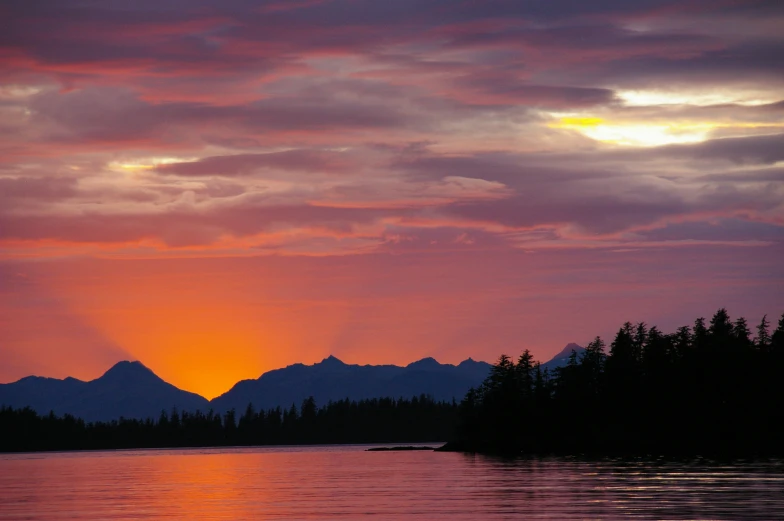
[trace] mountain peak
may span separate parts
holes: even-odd
[[[152,376],[157,376],[153,373],[154,372],[138,361],[122,361],[117,363],[104,373],[103,377],[109,377],[143,376],[147,377]]]
[[[122,361],[115,364],[100,377],[86,382],[72,378],[62,380],[32,377],[13,384],[0,385],[0,404],[4,403],[15,408],[29,406],[41,414],[47,414],[52,411],[59,415],[70,414],[87,422],[115,420],[121,417],[141,419],[157,417],[161,411],[176,408],[181,411],[207,411],[210,402],[198,395],[181,390],[158,377],[154,372],[138,361]]]
[[[408,368],[416,368],[420,369],[435,368],[441,367],[441,364],[431,357],[426,357],[422,359],[411,363],[406,366]]]
[[[328,357],[324,359],[320,362],[314,365],[330,367],[341,367],[346,365],[346,364],[333,355],[329,355]]]
[[[575,343],[568,343],[563,350],[553,357],[553,359],[557,359],[564,358],[570,356],[573,350],[579,354],[585,348]]]

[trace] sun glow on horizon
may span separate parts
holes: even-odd
[[[0,7],[11,28],[0,42],[0,383],[28,376],[95,378],[119,360],[139,360],[169,383],[210,398],[264,371],[333,354],[348,362],[405,364],[428,356],[453,364],[470,357],[491,359],[522,344],[545,357],[569,342],[587,341],[627,320],[659,321],[673,332],[680,317],[713,312],[715,302],[752,317],[783,309],[784,205],[784,93],[777,11],[740,2],[591,2],[453,2],[449,6],[399,2],[301,0],[232,4],[211,0],[163,9],[152,3],[94,2],[63,0]]]

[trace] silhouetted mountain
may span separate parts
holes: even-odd
[[[141,363],[125,361],[118,363],[97,379],[87,382],[68,377],[63,380],[31,376],[9,384],[0,384],[0,404],[18,408],[29,406],[41,414],[48,414],[51,410],[58,414],[70,414],[88,421],[102,421],[120,418],[139,418],[156,417],[164,410],[169,411],[173,408],[191,411],[209,409],[209,402],[199,395],[181,390],[161,379]]]
[[[467,359],[458,365],[441,364],[432,358],[425,358],[403,367],[391,365],[348,365],[331,355],[319,363],[309,366],[300,363],[265,373],[258,379],[241,381],[226,393],[210,402],[198,395],[181,390],[164,381],[139,362],[119,362],[99,378],[88,382],[72,378],[60,379],[31,376],[9,384],[0,384],[0,405],[18,408],[28,406],[44,416],[53,410],[57,415],[70,414],[88,421],[104,421],[121,418],[137,418],[158,417],[163,410],[170,412],[174,407],[181,411],[207,411],[212,408],[221,413],[233,408],[242,413],[250,402],[258,409],[288,407],[293,403],[300,405],[304,399],[313,396],[320,405],[347,398],[354,400],[387,397],[409,397],[427,394],[438,400],[461,400],[470,387],[479,385],[488,374],[490,364]]]
[[[551,372],[557,368],[567,365],[569,357],[574,349],[578,357],[578,362],[582,353],[586,350],[584,348],[575,343],[570,343],[565,346],[563,350],[557,354],[550,360],[541,365],[542,370],[547,369]]]
[[[311,366],[297,364],[265,373],[258,379],[241,381],[226,393],[212,400],[211,404],[216,411],[226,411],[232,408],[242,413],[250,402],[257,409],[266,409],[278,406],[287,407],[293,403],[299,406],[308,396],[313,396],[319,405],[347,398],[354,400],[382,397],[409,397],[426,393],[438,400],[461,400],[469,388],[479,385],[487,375],[491,366],[484,362],[478,362],[468,359],[458,365],[442,364],[429,357],[412,363],[405,367],[390,365],[349,365],[331,356]]]
[[[258,379],[238,382],[231,390],[210,402],[198,395],[181,390],[161,379],[140,362],[119,362],[99,378],[87,382],[72,378],[59,379],[30,376],[9,384],[0,384],[0,405],[18,408],[28,406],[44,416],[53,410],[57,415],[70,414],[88,421],[106,421],[122,417],[131,418],[158,417],[163,410],[168,412],[175,408],[181,411],[207,411],[211,408],[221,413],[233,408],[240,414],[251,402],[257,410],[278,407],[287,408],[293,403],[299,406],[306,398],[313,396],[319,405],[348,398],[354,400],[388,397],[410,397],[426,394],[437,400],[462,400],[469,388],[479,386],[489,373],[490,364],[468,359],[457,365],[442,364],[429,357],[411,363],[404,367],[389,365],[349,365],[331,356],[311,366],[300,363],[265,373]],[[576,344],[568,344],[564,350],[542,366],[551,370],[566,364],[572,348],[580,354],[585,350]]]

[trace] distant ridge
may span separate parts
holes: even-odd
[[[383,397],[410,397],[423,394],[429,395],[438,400],[461,400],[470,388],[481,384],[490,371],[490,364],[467,359],[458,365],[442,364],[431,358],[424,358],[402,367],[393,365],[365,365],[347,364],[332,355],[313,365],[295,364],[262,374],[258,379],[241,381],[226,393],[212,400],[211,404],[217,412],[233,409],[242,412],[250,403],[257,409],[266,409],[279,406],[288,407],[292,404],[299,406],[308,396],[313,396],[318,404],[345,399],[356,400]]]
[[[17,408],[29,406],[41,414],[47,414],[52,411],[59,415],[68,413],[88,421],[108,421],[122,417],[131,418],[157,417],[163,409],[168,411],[175,407],[180,410],[207,410],[210,402],[196,394],[181,390],[161,379],[140,362],[123,361],[114,365],[100,377],[88,382],[69,377],[63,380],[33,376],[8,384],[0,384],[0,404]]]
[[[210,401],[196,394],[182,390],[164,381],[139,361],[123,361],[114,365],[100,377],[89,382],[69,377],[63,379],[29,376],[8,384],[0,384],[0,405],[20,408],[28,406],[44,415],[52,411],[59,415],[70,414],[88,421],[107,421],[121,418],[156,418],[165,410],[225,412],[234,408],[240,415],[251,402],[257,410],[298,405],[311,395],[319,405],[347,398],[354,400],[385,397],[410,397],[425,394],[439,400],[462,400],[469,389],[480,385],[489,373],[491,364],[469,358],[456,365],[440,363],[430,356],[410,363],[404,367],[392,365],[367,365],[347,364],[331,355],[319,362],[309,366],[299,363],[266,372],[256,379],[240,381],[224,394]],[[584,349],[576,344],[568,344],[560,353],[541,367],[552,370],[566,364],[573,348],[579,355]]]

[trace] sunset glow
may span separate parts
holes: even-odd
[[[783,11],[771,2],[596,2],[419,2],[321,1],[285,2],[146,1],[97,5],[63,2],[9,2],[0,9],[0,243],[0,383],[31,375],[93,379],[118,360],[138,359],[172,384],[213,398],[238,381],[293,362],[313,363],[332,353],[350,363],[406,363],[427,356],[451,363],[529,348],[543,361],[571,342],[583,342],[628,320],[657,321],[667,331],[681,325],[677,320],[731,305],[734,316],[777,316],[784,308],[784,80],[781,64]]]

